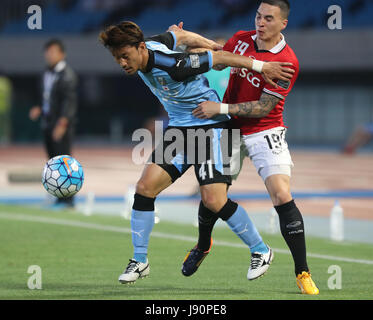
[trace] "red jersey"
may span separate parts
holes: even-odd
[[[241,128],[241,134],[247,135],[280,126],[284,127],[283,118],[283,114],[285,99],[292,88],[297,78],[299,71],[299,62],[293,50],[286,44],[284,36],[280,42],[275,47],[270,50],[258,50],[255,40],[256,38],[256,31],[239,31],[231,37],[224,46],[224,50],[256,59],[262,61],[271,61],[290,62],[294,65],[289,67],[296,70],[291,80],[287,81],[279,80],[275,81],[278,85],[277,89],[266,82],[260,73],[243,68],[231,68],[229,83],[223,99],[223,103],[235,104],[250,101],[258,101],[263,91],[281,99],[271,112],[266,116],[262,118],[247,118],[234,116],[232,122],[233,128]]]

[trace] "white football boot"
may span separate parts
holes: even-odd
[[[250,266],[248,270],[247,277],[248,280],[253,280],[258,278],[262,276],[268,269],[272,261],[274,256],[273,251],[269,246],[268,248],[268,252],[264,254],[257,252],[253,252],[251,255],[251,261]]]
[[[142,263],[137,261],[133,259],[130,259],[130,261],[127,267],[123,273],[119,276],[119,282],[123,284],[130,283],[134,283],[137,279],[142,278],[143,278],[149,275],[150,271],[149,263],[147,258],[146,263]]]

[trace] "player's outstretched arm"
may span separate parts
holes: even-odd
[[[287,81],[293,77],[295,70],[291,68],[292,63],[288,62],[265,62],[254,60],[251,58],[234,54],[226,51],[215,51],[207,50],[204,48],[194,48],[187,51],[190,53],[198,53],[207,51],[211,51],[213,61],[212,64],[213,69],[220,71],[228,66],[242,68],[246,68],[258,72],[262,74],[265,81],[270,84],[277,89],[277,85],[274,81],[275,79]]]
[[[188,47],[189,52],[201,52],[205,50],[211,50],[213,59],[212,67],[216,70],[222,70],[228,66],[242,68],[246,68],[263,74],[263,79],[277,89],[277,86],[273,79],[286,80],[291,79],[295,71],[287,67],[292,66],[292,63],[284,62],[264,62],[252,59],[248,57],[237,55],[223,50],[221,45],[200,35],[183,29],[183,22],[178,23],[180,24],[170,26],[168,30],[173,32],[177,41],[176,46],[184,45]]]
[[[209,51],[204,48],[188,48],[185,50],[189,53],[199,53]],[[219,71],[223,70],[229,66],[221,64],[217,64],[212,67],[215,70]]]
[[[198,118],[203,119],[211,118],[219,114],[227,114],[234,115],[242,117],[257,118],[261,118],[267,116],[278,103],[281,99],[271,95],[263,92],[259,100],[255,101],[250,101],[241,103],[233,104],[226,104],[218,103],[211,101],[206,101],[199,104],[197,108],[192,111],[193,115]]]
[[[212,51],[213,66],[227,65],[228,66],[240,68],[246,68],[263,74],[263,79],[277,89],[277,85],[274,81],[274,79],[282,80],[287,81],[293,77],[295,70],[289,67],[293,64],[289,62],[264,62],[260,61],[247,57],[235,54],[225,51]]]

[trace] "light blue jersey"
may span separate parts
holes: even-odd
[[[185,127],[209,125],[227,121],[231,118],[227,115],[219,115],[211,119],[200,119],[193,116],[192,111],[203,101],[211,101],[220,102],[217,92],[209,87],[207,79],[201,74],[206,72],[212,68],[212,57],[211,52],[193,54],[181,53],[174,50],[175,39],[173,33],[168,32],[151,38],[145,42],[149,52],[149,60],[147,68],[148,72],[138,72],[139,75],[150,89],[157,97],[167,112],[169,117],[169,126],[181,127]]]

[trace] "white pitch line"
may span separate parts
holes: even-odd
[[[0,211],[0,218],[3,219],[23,221],[34,222],[66,226],[82,228],[94,230],[107,231],[122,233],[132,233],[130,228],[112,226],[78,221],[46,217],[36,216],[32,216],[21,214],[12,214]],[[318,254],[312,253],[308,253],[307,256],[310,257],[327,260],[347,262],[361,264],[373,265],[373,260],[353,259],[355,258],[342,257]],[[195,237],[180,235],[170,234],[159,232],[152,232],[151,237],[184,241],[195,243],[196,239]],[[244,244],[216,240],[213,245],[239,248],[248,248]],[[277,253],[290,255],[289,251],[285,249],[271,248]]]

